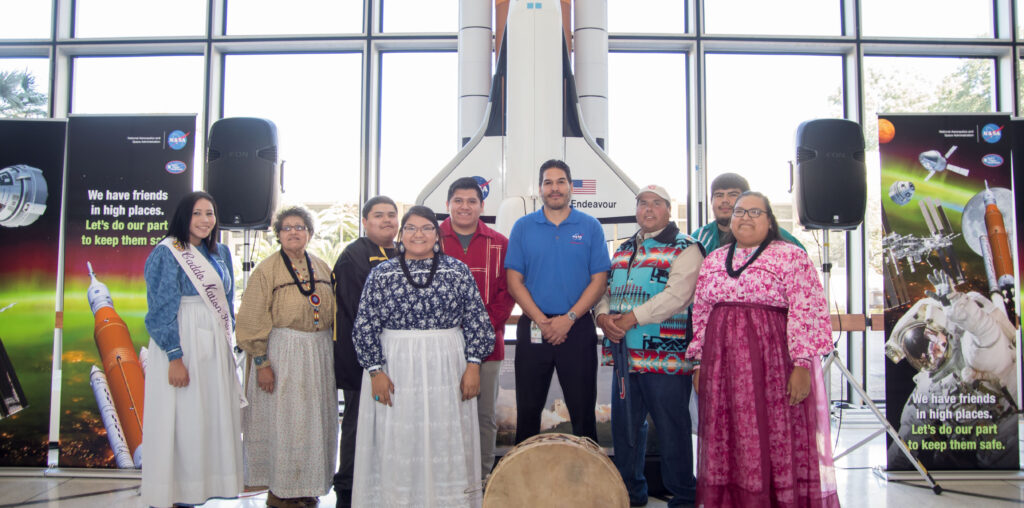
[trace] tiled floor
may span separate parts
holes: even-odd
[[[844,507],[896,508],[991,507],[1024,505],[1024,477],[1004,479],[957,480],[936,478],[945,492],[937,496],[920,480],[907,482],[887,481],[874,469],[885,464],[885,437],[879,436],[836,463],[840,501]],[[59,476],[43,477],[41,471],[7,470],[0,469],[0,508],[17,506],[36,507],[68,507],[136,508],[142,505],[138,496],[138,478],[78,478]],[[840,451],[870,435],[878,426],[868,412],[850,409],[845,413],[843,426],[838,437]],[[230,500],[213,500],[202,506],[215,508],[258,507],[265,504],[265,491]],[[335,507],[335,496],[331,493],[321,498],[321,507],[328,508]],[[664,501],[651,499],[649,507],[666,506]],[[8,476],[15,473],[26,476]]]

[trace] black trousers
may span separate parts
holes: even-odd
[[[553,370],[557,373],[571,421],[573,434],[597,441],[595,407],[597,395],[596,378],[598,368],[597,361],[597,334],[592,315],[587,312],[577,319],[568,333],[567,340],[555,347],[546,341],[537,344],[530,342],[530,319],[524,314],[517,324],[517,341],[514,364],[515,368],[517,414],[516,444],[539,433],[541,417],[547,398]]]
[[[339,448],[339,469],[333,478],[334,488],[337,498],[337,504],[338,508],[350,506],[353,481],[354,459],[361,388],[353,390],[343,390],[345,405],[344,417],[342,418]]]

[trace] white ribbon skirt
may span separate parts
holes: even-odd
[[[439,507],[480,506],[482,498],[479,480],[480,462],[477,400],[462,401],[460,382],[466,366],[462,328],[444,330],[385,330],[380,337],[386,361],[384,370],[394,385],[393,406],[389,407],[373,400],[371,379],[365,371],[362,386],[356,449],[352,506],[435,506]]]
[[[141,491],[143,504],[151,506],[168,506],[174,503],[202,504],[211,497],[236,497],[242,489],[242,463],[238,381],[236,377],[234,358],[226,343],[224,330],[199,296],[182,296],[178,314],[178,321],[182,359],[188,371],[189,385],[182,388],[175,388],[168,383],[169,359],[154,341],[150,341],[145,390],[145,407],[143,427],[143,465]]]

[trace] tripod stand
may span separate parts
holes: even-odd
[[[877,406],[868,395],[863,387],[845,365],[834,348],[826,357],[822,368],[827,388],[830,388],[830,370],[833,365],[837,366],[840,372],[850,385],[859,395],[867,407],[872,411],[882,427],[866,438],[851,446],[841,453],[834,455],[833,460],[837,460],[866,444],[884,432],[887,432],[897,446],[919,473],[924,481],[928,484],[936,495],[941,494],[942,488],[938,485],[924,466],[911,453],[905,442],[900,437],[897,431],[885,417]],[[827,308],[830,300],[830,273],[831,271],[829,231],[826,227],[823,231],[823,261],[822,265],[823,283]]]

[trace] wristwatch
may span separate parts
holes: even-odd
[[[268,359],[268,355],[265,354],[263,355],[253,357],[253,362],[256,367],[259,368],[263,366],[267,363]]]
[[[577,321],[577,316],[575,312],[571,310],[565,315],[573,322]]]

